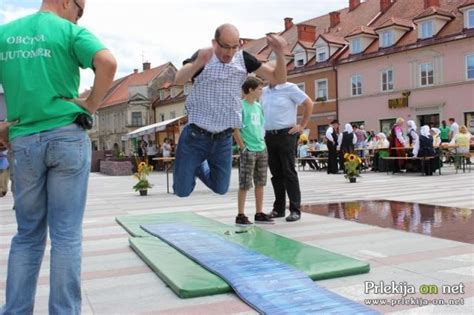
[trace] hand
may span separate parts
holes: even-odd
[[[209,48],[200,49],[196,60],[196,64],[199,66],[203,66],[207,64],[209,62],[213,55],[213,50],[211,47],[207,47]]]
[[[304,127],[298,124],[296,125],[287,132],[292,135],[299,133],[302,133],[304,129]]]
[[[278,53],[283,54],[284,52],[285,47],[287,47],[287,43],[285,39],[283,37],[273,34],[267,34],[266,37],[267,40],[267,44],[271,47],[273,51],[278,54]]]
[[[0,143],[2,143],[6,146],[8,147],[8,130],[10,126],[14,125],[19,122],[17,121],[10,122],[4,121],[6,122],[0,122]]]

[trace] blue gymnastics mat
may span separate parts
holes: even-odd
[[[233,242],[229,241],[218,235],[183,223],[174,223],[172,224],[156,224],[142,225],[141,227],[149,233],[158,237],[206,269],[224,279],[234,290],[239,297],[259,312],[265,314],[313,314],[317,313],[346,314],[379,314],[363,305],[345,298],[317,285],[305,274],[288,265]]]

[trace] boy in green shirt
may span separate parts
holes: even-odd
[[[241,225],[248,225],[253,224],[244,213],[247,191],[252,188],[252,182],[256,183],[255,184],[256,213],[254,218],[256,223],[275,223],[267,214],[263,213],[263,202],[264,186],[266,185],[268,161],[268,157],[264,137],[264,122],[263,111],[260,104],[257,101],[262,94],[263,82],[255,77],[248,77],[242,87],[244,98],[242,101],[242,129],[234,129],[234,137],[240,149],[240,164],[239,181],[238,204],[238,214],[236,218],[236,224]]]

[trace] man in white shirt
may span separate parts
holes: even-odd
[[[449,118],[450,128],[449,134],[449,138],[450,140],[454,139],[455,136],[458,132],[459,134],[459,125],[456,123],[454,118]]]
[[[272,212],[269,214],[271,218],[281,217],[285,217],[286,201],[286,194],[288,194],[290,204],[289,206],[290,214],[285,220],[290,222],[299,220],[301,215],[300,209],[301,195],[297,173],[295,169],[295,151],[299,135],[308,124],[313,108],[313,101],[293,83],[287,83],[269,86],[264,88],[261,100],[265,117],[265,140],[268,152],[268,160],[270,171],[272,175],[272,185],[274,190],[275,198]],[[299,105],[304,105],[304,114],[301,122],[297,123],[297,109]]]

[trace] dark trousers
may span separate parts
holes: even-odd
[[[297,135],[281,134],[267,134],[265,138],[268,154],[268,163],[272,177],[271,179],[275,197],[273,208],[279,215],[284,215],[286,207],[286,195],[287,193],[290,203],[289,208],[290,212],[295,212],[300,214],[301,196],[299,182],[295,166],[295,154],[294,150],[297,139]]]
[[[330,174],[337,174],[338,172],[338,154],[337,149],[335,144],[330,141],[327,142],[328,152],[328,162],[327,173]]]

